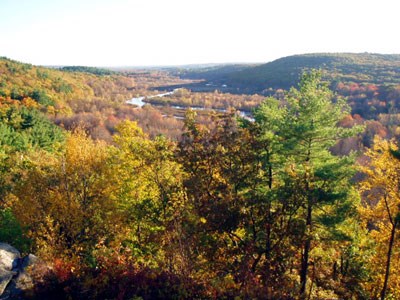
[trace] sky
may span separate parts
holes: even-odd
[[[39,65],[132,66],[199,64],[203,63],[268,62],[288,55],[321,52],[364,52],[389,54],[400,53],[399,31],[400,27],[399,5],[397,0],[226,0],[4,0],[0,0],[0,55],[23,62]]]

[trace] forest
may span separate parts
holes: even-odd
[[[160,71],[132,73],[106,72],[76,66],[69,70],[56,70],[24,64],[3,58],[0,63],[0,241],[11,244],[25,254],[35,253],[44,263],[31,269],[34,286],[25,292],[24,299],[400,299],[398,223],[400,219],[400,151],[398,147],[399,115],[393,110],[371,110],[373,117],[357,114],[351,86],[358,92],[364,84],[346,82],[338,87],[348,94],[347,98],[336,94],[320,70],[311,70],[303,73],[298,84],[286,90],[275,91],[272,96],[195,93],[184,89],[164,100],[226,109],[226,112],[202,113],[188,108],[182,121],[149,105],[140,109],[124,104],[130,97],[155,94],[158,86],[186,84],[185,80]],[[365,105],[369,107],[378,101],[379,88],[365,86]],[[234,108],[244,108],[247,102],[251,108],[253,120],[241,118]]]
[[[209,83],[220,85],[224,84],[230,87],[231,91],[238,91],[252,93],[268,93],[268,89],[288,89],[298,83],[299,76],[304,70],[317,69],[321,69],[325,71],[323,77],[333,83],[338,82],[354,82],[360,84],[399,84],[400,78],[398,74],[400,66],[400,55],[396,54],[350,53],[310,53],[289,56],[280,58],[268,63],[248,65],[244,64],[238,65],[233,64],[212,66],[204,66],[203,68],[171,69],[170,72],[183,78],[198,79],[202,79]]]

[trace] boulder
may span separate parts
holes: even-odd
[[[0,270],[0,299],[3,299],[3,295],[5,294],[5,290],[12,280],[12,279],[17,273],[18,272],[9,271],[1,269]]]
[[[2,296],[6,288],[9,284],[13,277],[17,275],[18,273],[17,269],[19,264],[20,256],[20,252],[16,249],[8,244],[4,243],[0,243],[0,297]]]
[[[30,254],[22,258],[18,250],[6,243],[0,243],[0,300],[6,300],[4,299],[12,300],[24,299],[26,295],[32,292],[33,287],[33,281],[32,274],[38,271],[44,273],[49,270],[49,266],[34,255]]]
[[[16,249],[10,245],[5,243],[0,243],[0,268],[5,270],[9,270],[10,271],[18,267],[20,256],[21,258],[20,252]]]

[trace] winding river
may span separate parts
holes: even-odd
[[[145,98],[150,99],[150,98],[163,97],[165,96],[174,94],[175,92],[179,90],[179,88],[175,89],[173,91],[164,93],[151,96],[143,97],[145,96],[133,98],[129,100],[126,101],[127,104],[131,104],[140,107],[144,106],[146,104],[150,104],[143,101]]]
[[[148,99],[159,97],[163,97],[169,95],[171,95],[181,89],[177,88],[170,92],[144,97],[144,96],[132,98],[132,99],[126,101],[127,104],[135,105],[140,108],[144,106],[145,104],[150,105],[152,105],[150,103],[142,101],[147,98]],[[208,108],[193,106],[187,106],[189,107],[183,106],[171,105],[170,107],[177,109],[186,109],[190,108],[194,110],[212,110],[220,112],[225,112],[228,110],[224,109]],[[242,111],[238,110],[239,113],[241,117],[251,120],[254,120],[249,112]]]

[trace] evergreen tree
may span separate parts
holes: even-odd
[[[330,148],[342,138],[352,136],[358,132],[358,127],[350,129],[338,127],[338,122],[349,113],[349,109],[344,100],[339,98],[334,102],[334,95],[322,80],[320,72],[312,71],[303,75],[298,89],[292,88],[286,96],[284,104],[280,105],[276,100],[268,99],[256,113],[256,119],[259,123],[265,136],[269,137],[271,145],[275,145],[276,158],[285,159],[280,173],[281,185],[279,189],[286,190],[286,199],[277,198],[277,201],[287,201],[291,211],[282,212],[289,214],[291,222],[296,224],[297,230],[296,235],[301,234],[300,285],[300,294],[305,298],[310,262],[310,255],[317,230],[323,226],[330,232],[334,232],[337,224],[343,221],[352,207],[349,197],[351,190],[350,179],[353,173],[352,165],[353,161],[351,157],[337,157],[330,152]],[[266,160],[270,161],[270,153],[265,152]],[[265,174],[272,174],[269,170]],[[272,166],[269,162],[266,167]],[[329,238],[335,238],[332,234]]]

